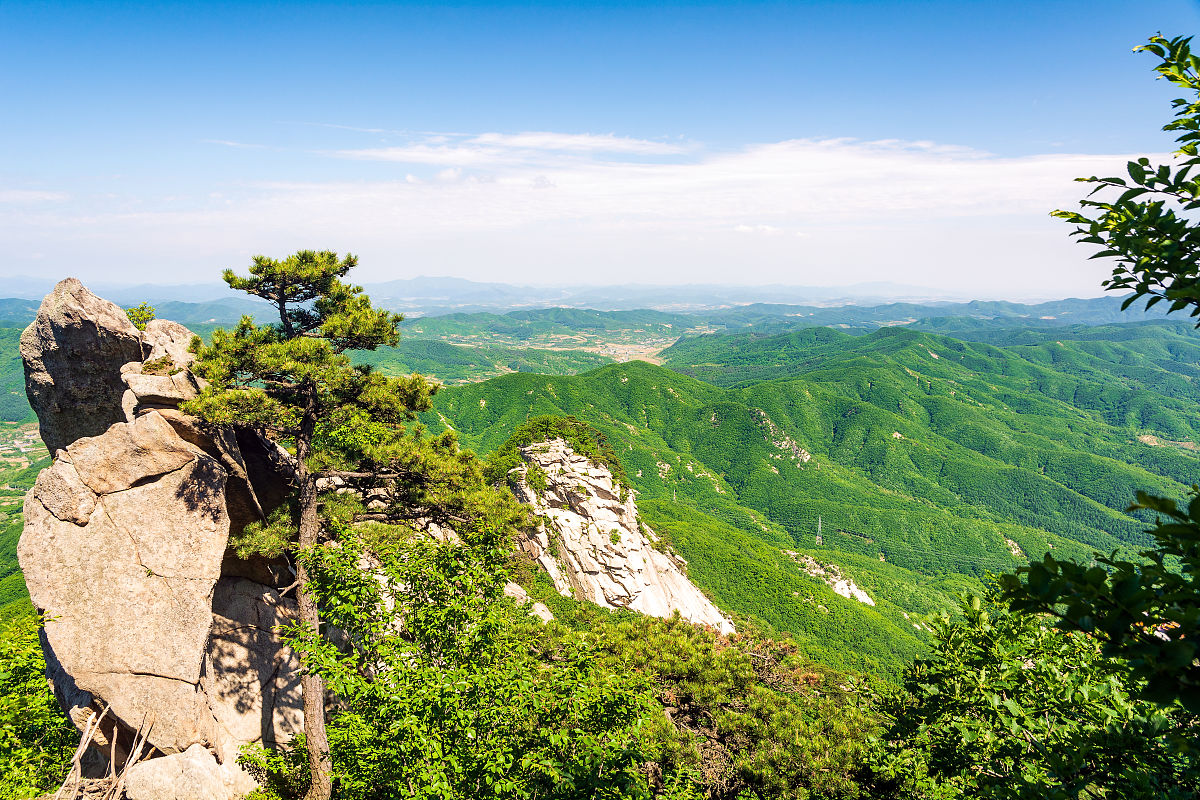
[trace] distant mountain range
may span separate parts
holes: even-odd
[[[489,311],[495,313],[524,309],[556,307],[614,310],[651,309],[680,312],[695,312],[761,303],[825,307],[847,305],[874,305],[899,302],[923,304],[970,300],[969,296],[957,292],[885,282],[866,283],[837,287],[771,285],[753,286],[703,284],[533,287],[441,277],[420,277],[363,284],[370,295],[380,304],[419,317],[461,312]],[[145,301],[157,306],[172,302],[202,303],[247,300],[219,282],[191,284],[122,284],[89,282],[87,286],[99,295],[125,306]],[[38,301],[54,286],[55,279],[19,276],[0,278],[0,297]]]
[[[918,323],[938,329],[938,318],[954,318],[958,329],[960,317],[975,320],[977,325],[1015,319],[1036,327],[1066,324],[1101,324],[1148,319],[1141,309],[1119,310],[1121,298],[1110,297],[1056,300],[1032,304],[1003,301],[953,300],[934,290],[881,282],[845,287],[732,286],[706,285],[663,286],[633,285],[602,287],[529,287],[446,278],[421,277],[365,285],[366,290],[377,304],[414,318],[480,315],[477,320],[502,315],[515,320],[533,321],[549,309],[572,309],[600,315],[618,314],[625,323],[630,312],[662,315],[646,321],[670,321],[671,316],[696,324],[710,322],[724,328],[771,323],[784,327],[831,325],[859,327]],[[182,285],[93,285],[88,288],[125,307],[147,302],[156,307],[157,315],[191,325],[231,323],[243,315],[262,316],[267,304],[215,283]],[[3,278],[0,287],[0,325],[23,325],[32,319],[41,297],[52,288],[52,281],[32,278]]]
[[[795,635],[806,653],[825,664],[892,675],[927,646],[920,621],[950,607],[956,593],[979,590],[988,572],[1004,572],[1048,552],[1088,560],[1094,551],[1137,550],[1147,545],[1146,516],[1124,512],[1137,489],[1183,498],[1197,473],[1200,336],[1185,322],[1159,321],[1134,325],[982,328],[986,341],[969,341],[911,327],[881,327],[869,332],[813,327],[769,335],[755,329],[684,338],[660,354],[662,367],[635,360],[568,377],[516,373],[442,390],[423,419],[432,432],[452,427],[465,445],[483,454],[498,447],[532,415],[573,415],[601,430],[628,475],[643,519],[687,559],[689,576],[724,610],[756,618]],[[833,564],[871,600],[814,582],[812,563]]]

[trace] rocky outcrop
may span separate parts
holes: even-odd
[[[291,582],[286,563],[245,563],[228,550],[229,537],[276,506],[287,492],[288,455],[255,433],[216,430],[178,411],[177,404],[196,395],[202,385],[187,369],[192,334],[180,324],[154,320],[143,335],[132,326],[120,308],[91,294],[75,279],[67,279],[48,296],[21,341],[30,400],[38,414],[42,438],[55,457],[26,497],[18,556],[33,603],[46,617],[43,646],[55,692],[78,727],[105,708],[109,709],[99,743],[106,754],[114,736],[119,759],[134,731],[145,730],[156,757],[129,769],[128,797],[233,798],[254,787],[234,761],[245,743],[287,741],[303,727],[297,657],[278,640],[277,628],[295,618],[294,602],[273,588]]]
[[[209,750],[196,743],[182,753],[147,760],[132,766],[126,775],[124,797],[128,800],[206,800],[241,797],[256,788],[257,784],[234,764],[220,764]]]
[[[291,740],[303,723],[298,659],[277,634],[297,617],[294,601],[277,590],[295,579],[286,560],[241,560],[229,547],[230,538],[277,507],[288,493],[295,464],[284,449],[253,431],[214,428],[180,411],[179,404],[198,395],[204,383],[189,371],[191,332],[173,322],[154,320],[139,333],[118,307],[95,296],[72,278],[49,294],[21,341],[30,401],[39,417],[41,436],[54,457],[25,499],[25,527],[17,553],[33,603],[46,617],[42,642],[55,694],[80,729],[105,712],[95,744],[98,758],[124,759],[136,731],[145,736],[152,758],[128,767],[127,797],[230,800],[254,788],[251,779],[236,764],[237,751],[247,743],[274,744]],[[560,592],[603,605],[667,617],[677,611],[687,620],[731,632],[731,622],[687,579],[682,559],[655,548],[656,536],[638,523],[636,505],[615,486],[611,474],[557,441],[525,449],[516,490],[546,521],[522,536],[522,546],[550,572]],[[552,619],[549,609],[512,583],[505,592],[543,620]],[[450,540],[455,532],[428,524],[428,534]],[[546,486],[528,479],[536,467]]]
[[[22,333],[19,349],[24,363],[27,397],[38,418],[42,438],[51,454],[82,437],[102,435],[112,424],[124,421],[121,398],[126,388],[121,379],[120,368],[130,361],[141,362],[144,354],[141,336],[121,308],[92,294],[77,279],[69,278],[60,282],[43,301],[34,321]]]
[[[525,606],[530,604],[531,599],[527,591],[518,584],[509,581],[504,588],[504,595],[512,599],[519,606]],[[529,607],[529,613],[545,622],[554,621],[554,616],[547,606],[541,602],[533,602]]]
[[[530,505],[543,521],[538,527],[523,532],[518,543],[548,573],[560,593],[610,608],[623,608],[658,617],[671,617],[677,610],[683,619],[730,633],[735,629],[729,619],[686,577],[686,562],[676,555],[656,548],[658,537],[640,521],[632,493],[625,494],[614,483],[610,470],[574,452],[564,440],[557,439],[520,448],[524,464],[513,471],[511,484],[518,499]]]
[[[165,358],[174,366],[186,368],[191,365],[194,357],[189,351],[190,345],[195,336],[189,329],[178,323],[163,319],[155,319],[148,322],[143,333],[143,342],[150,350],[145,356],[145,362],[158,362]]]
[[[835,564],[822,564],[813,557],[790,550],[781,551],[796,563],[804,573],[826,584],[837,594],[848,599],[852,599],[869,606],[876,606],[875,601]]]

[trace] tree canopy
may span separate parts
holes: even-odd
[[[464,467],[451,434],[431,442],[422,438],[419,428],[409,432],[402,424],[427,407],[435,387],[418,375],[402,378],[386,377],[365,366],[353,366],[345,352],[396,344],[401,316],[373,307],[361,288],[341,281],[357,263],[355,256],[303,250],[281,260],[256,255],[246,277],[227,269],[223,277],[230,287],[264,299],[274,307],[279,321],[260,326],[245,316],[234,330],[214,330],[210,345],[193,342],[195,372],[209,382],[198,397],[181,408],[213,424],[250,427],[270,434],[294,452],[296,503],[280,506],[267,524],[250,529],[249,536],[259,547],[296,552],[297,597],[302,625],[313,638],[322,635],[320,612],[307,570],[308,556],[331,540],[328,526],[323,524],[318,480],[335,476],[369,485],[404,486],[403,497],[388,506],[409,515],[433,513],[419,502],[431,484],[453,483]],[[325,688],[322,675],[307,662],[301,680],[304,697],[305,736],[311,780],[307,796],[312,800],[327,800],[332,792],[332,765],[325,725]]]

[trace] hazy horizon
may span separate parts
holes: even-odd
[[[791,305],[880,305],[902,302],[933,304],[1000,301],[1027,304],[1115,296],[1098,286],[1091,292],[1072,295],[1015,291],[1003,294],[974,293],[880,281],[828,285],[705,283],[509,283],[501,281],[479,281],[452,275],[420,275],[410,278],[357,282],[365,285],[366,291],[395,290],[397,284],[412,284],[413,297],[427,300],[438,297],[435,287],[439,284],[451,284],[448,288],[477,293],[491,286],[504,293],[496,299],[497,304],[513,307],[555,307],[555,299],[566,301],[565,307],[586,307],[578,304],[589,297],[600,297],[609,302],[661,294],[672,296],[679,305],[687,305],[689,298],[708,296],[699,302],[711,306],[718,304],[720,295],[732,296],[728,305],[768,304]],[[223,299],[245,298],[245,294],[228,288],[219,280],[170,282],[162,281],[79,280],[101,294],[109,291],[124,300],[135,297],[156,301],[207,302]],[[25,275],[0,277],[0,299],[40,300],[58,281],[79,275],[65,273],[47,278]],[[514,300],[511,295],[522,292],[528,293],[524,300]],[[466,304],[477,305],[479,295],[471,295]],[[668,304],[666,299],[646,307]],[[456,299],[454,295],[444,295],[448,301]]]

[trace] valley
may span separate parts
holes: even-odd
[[[529,416],[565,413],[590,423],[607,435],[630,477],[644,518],[689,560],[689,574],[720,606],[797,636],[812,657],[838,667],[890,674],[922,649],[921,617],[949,608],[955,594],[1044,553],[1087,559],[1094,550],[1131,552],[1146,545],[1145,522],[1123,513],[1139,487],[1181,497],[1200,463],[1186,448],[1153,446],[1138,436],[1157,435],[1184,442],[1197,438],[1188,409],[1195,401],[1199,343],[1187,326],[1147,326],[1059,330],[1053,342],[999,347],[895,327],[856,337],[828,329],[809,329],[773,337],[744,334],[684,339],[666,352],[666,367],[639,362],[611,365],[575,377],[514,375],[443,391],[425,421],[433,429],[453,428],[466,445],[486,454]],[[849,599],[799,566],[810,561],[845,574],[874,604]],[[682,373],[686,369],[711,379],[705,382]]]
[[[489,454],[532,415],[570,415],[594,426],[611,440],[635,490],[642,515],[689,563],[689,575],[722,609],[797,638],[811,658],[835,667],[894,677],[926,646],[922,619],[952,608],[955,596],[1046,552],[1087,559],[1094,550],[1132,552],[1146,544],[1145,523],[1123,512],[1136,488],[1181,497],[1200,465],[1193,409],[1200,398],[1200,340],[1188,325],[1155,320],[1111,324],[1112,304],[1077,300],[1076,315],[1099,324],[1026,324],[1033,312],[975,304],[981,316],[939,317],[904,326],[878,324],[898,311],[841,308],[839,327],[806,327],[790,308],[742,308],[691,316],[652,311],[602,312],[566,308],[408,319],[400,346],[354,356],[388,375],[422,372],[446,384],[422,421],[433,432],[452,428],[466,447]],[[31,431],[14,328],[0,328],[0,388],[11,398],[0,454],[16,500],[30,481]],[[19,509],[0,509],[14,525],[19,535]],[[217,324],[195,325],[204,336]]]

